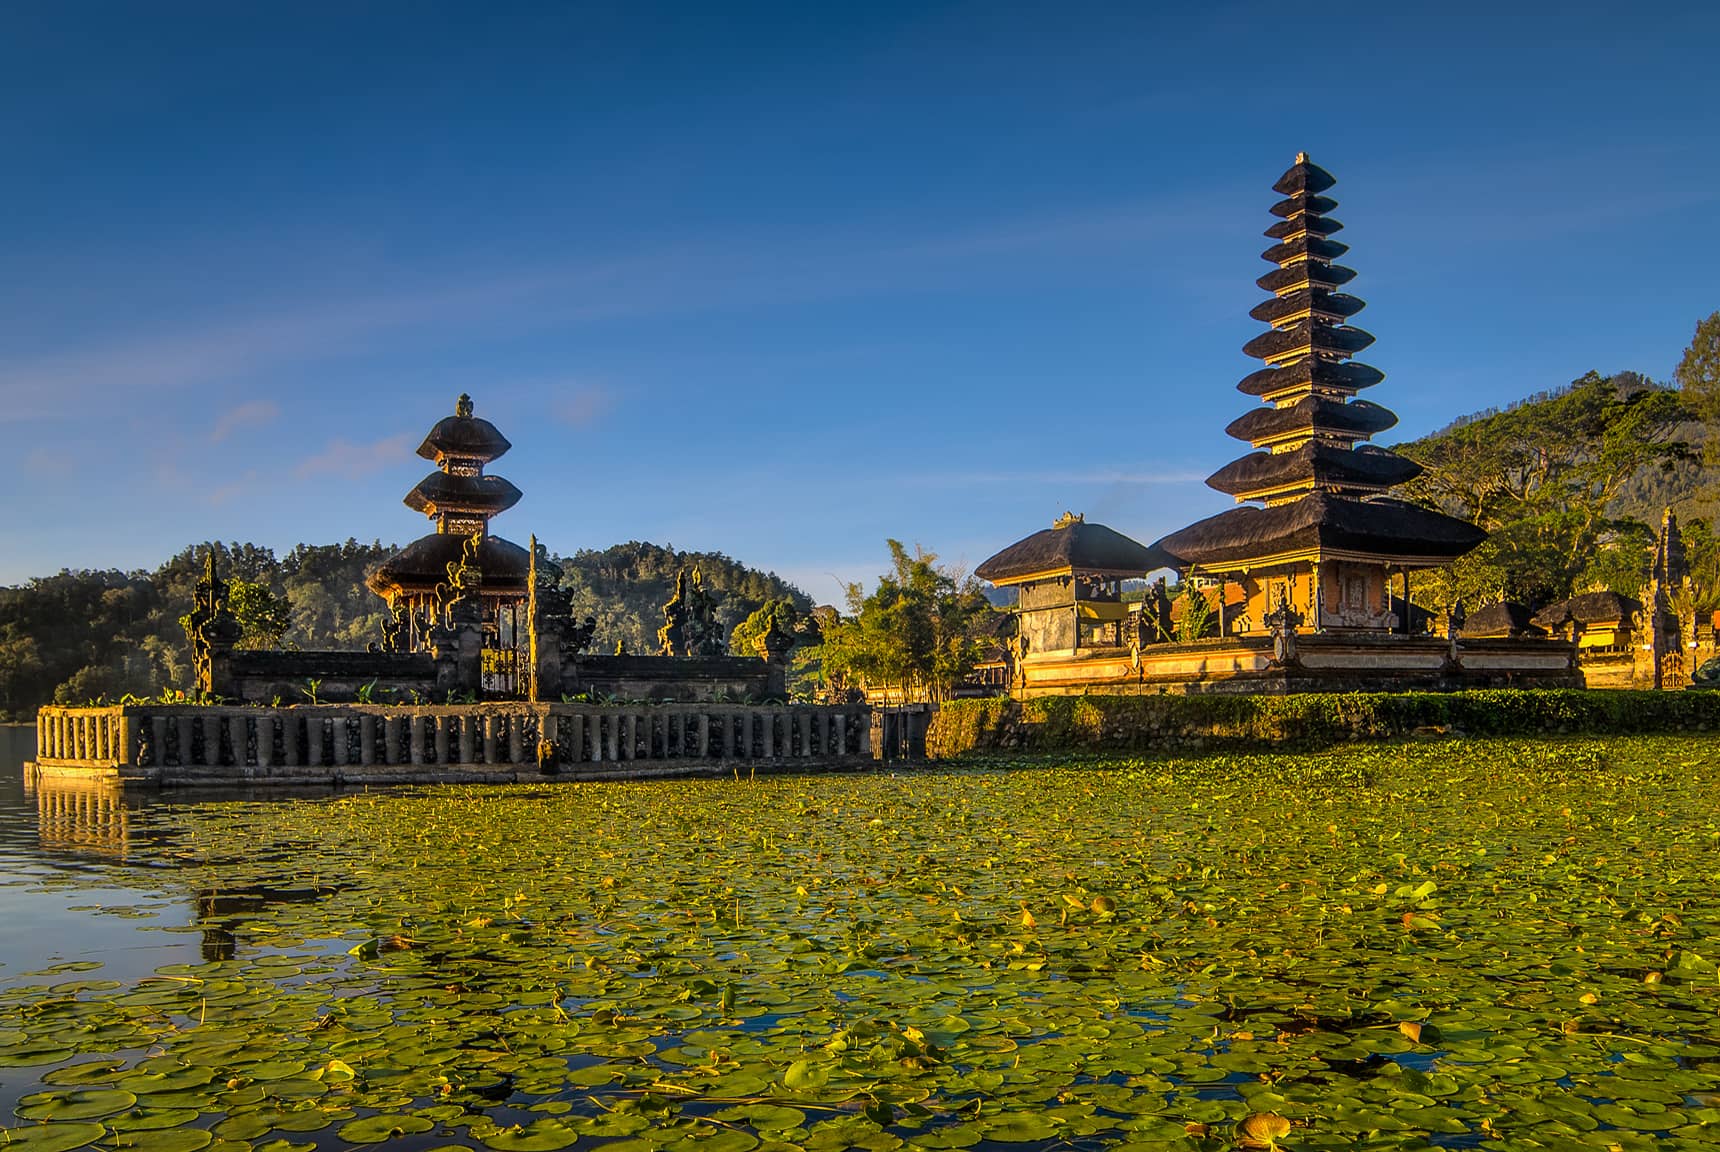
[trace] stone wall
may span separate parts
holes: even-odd
[[[588,695],[594,699],[699,702],[726,700],[734,702],[759,701],[783,695],[781,686],[773,683],[772,666],[757,657],[689,657],[580,655],[565,662],[563,692]]]

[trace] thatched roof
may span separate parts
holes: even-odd
[[[1282,265],[1297,261],[1316,261],[1327,262],[1339,258],[1350,250],[1347,244],[1304,234],[1270,247],[1261,253],[1261,258],[1270,262]]]
[[[1243,345],[1244,353],[1254,358],[1267,359],[1293,352],[1322,353],[1334,356],[1348,356],[1363,350],[1375,342],[1373,335],[1359,328],[1335,325],[1306,318],[1290,327],[1270,330],[1255,337]]]
[[[447,564],[459,562],[468,537],[452,533],[427,535],[404,547],[381,565],[367,580],[367,587],[385,598],[400,592],[427,592],[447,580]],[[478,564],[483,576],[482,583],[484,594],[526,595],[531,558],[525,548],[499,537],[485,536],[479,549]]]
[[[1486,539],[1486,532],[1467,522],[1395,500],[1381,498],[1361,500],[1317,492],[1292,502],[1268,508],[1245,506],[1232,509],[1164,537],[1152,546],[1187,564],[1217,564],[1319,547],[1365,553],[1387,560],[1403,558],[1446,561],[1465,554]]]
[[[1532,615],[1527,606],[1507,600],[1487,606],[1469,614],[1462,628],[1463,635],[1479,638],[1503,638],[1529,636],[1546,636],[1546,630],[1533,622]]]
[[[1347,283],[1356,276],[1356,272],[1344,266],[1314,261],[1301,261],[1277,268],[1263,275],[1255,281],[1258,287],[1274,293],[1292,288],[1313,285],[1336,287]]]
[[[1281,367],[1268,367],[1244,377],[1237,385],[1238,390],[1251,396],[1269,396],[1296,388],[1310,386],[1350,392],[1375,385],[1385,378],[1384,373],[1374,367],[1354,361],[1339,363],[1317,359],[1307,359]]]
[[[1639,601],[1610,590],[1583,593],[1547,606],[1534,615],[1532,622],[1551,631],[1573,622],[1585,625],[1600,623],[1627,622],[1644,607]]]
[[[472,477],[453,475],[437,471],[425,477],[404,499],[404,503],[415,511],[431,515],[444,511],[470,511],[493,515],[512,507],[523,497],[517,486],[502,477],[488,475]]]
[[[1244,497],[1310,480],[1333,485],[1345,484],[1384,489],[1406,482],[1421,474],[1423,467],[1414,461],[1369,444],[1349,450],[1317,442],[1311,442],[1289,452],[1255,452],[1234,461],[1209,477],[1206,482],[1210,487],[1234,496]]]
[[[1285,196],[1294,196],[1304,194],[1316,194],[1326,191],[1335,185],[1336,179],[1328,172],[1309,160],[1306,153],[1299,153],[1296,162],[1273,184],[1273,190]]]
[[[1393,427],[1398,418],[1388,409],[1364,400],[1357,400],[1346,403],[1321,396],[1308,395],[1285,407],[1256,407],[1227,426],[1226,433],[1234,438],[1255,443],[1299,433],[1325,433],[1353,438],[1364,438]]]
[[[461,395],[455,415],[443,419],[435,425],[417,451],[421,457],[437,461],[447,456],[471,458],[487,462],[499,458],[511,448],[511,444],[489,421],[473,416],[470,397]]]
[[[1077,520],[1039,531],[1013,544],[981,563],[975,570],[975,575],[993,583],[1008,583],[1021,577],[1062,570],[1111,576],[1143,576],[1152,570],[1173,566],[1174,560],[1158,550],[1148,547],[1106,526]]]
[[[1263,234],[1270,238],[1278,240],[1286,240],[1299,235],[1308,234],[1325,237],[1343,229],[1344,225],[1336,219],[1318,214],[1309,213],[1282,220],[1266,229]]]
[[[1277,202],[1268,210],[1275,216],[1286,218],[1302,213],[1324,214],[1330,212],[1337,207],[1338,201],[1327,197],[1316,195],[1309,195],[1304,193],[1291,196]]]
[[[1347,294],[1330,292],[1322,288],[1302,288],[1284,296],[1275,296],[1252,309],[1249,314],[1254,319],[1271,324],[1286,317],[1311,310],[1317,314],[1342,318],[1352,317],[1367,306],[1360,298]]]

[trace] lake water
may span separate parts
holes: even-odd
[[[1290,1124],[1285,1148],[1512,1146],[1689,1149],[1720,1146],[1720,903],[1720,760],[1707,737],[1360,746],[1326,756],[1219,757],[812,777],[238,795],[23,786],[17,745],[0,768],[0,1118],[18,1151],[86,1146],[180,1152],[349,1147],[543,1149],[613,1145],[611,1152],[894,1152],[898,1149],[1216,1149]]]

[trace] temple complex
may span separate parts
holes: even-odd
[[[1264,403],[1231,423],[1225,431],[1256,449],[1214,473],[1206,482],[1242,505],[1165,536],[1155,546],[1176,558],[1190,575],[1243,585],[1244,606],[1239,617],[1219,621],[1220,636],[1259,630],[1273,609],[1284,603],[1303,615],[1312,631],[1409,632],[1409,573],[1449,563],[1481,543],[1486,534],[1472,524],[1389,497],[1390,490],[1420,474],[1420,465],[1366,441],[1398,423],[1393,412],[1356,395],[1383,380],[1383,372],[1351,358],[1374,343],[1372,335],[1348,323],[1365,306],[1359,298],[1340,291],[1356,274],[1335,262],[1349,247],[1331,238],[1343,225],[1329,216],[1337,202],[1324,195],[1336,180],[1302,154],[1273,187],[1283,198],[1269,210],[1280,219],[1264,233],[1276,242],[1261,255],[1277,267],[1256,282],[1273,296],[1250,312],[1270,328],[1244,345],[1244,352],[1266,364],[1240,381],[1238,390]]]
[[[1397,423],[1391,411],[1357,395],[1384,379],[1380,370],[1354,360],[1375,338],[1349,322],[1365,305],[1343,289],[1356,273],[1336,262],[1349,248],[1333,238],[1344,226],[1331,217],[1333,176],[1301,154],[1277,182],[1265,259],[1275,267],[1256,282],[1271,295],[1250,313],[1268,327],[1242,350],[1264,363],[1237,386],[1262,404],[1231,422],[1226,432],[1254,449],[1207,479],[1239,505],[1144,546],[1110,529],[1069,518],[1004,550],[975,569],[981,578],[1018,587],[1016,661],[1010,688],[1017,696],[1102,691],[1232,692],[1581,685],[1573,643],[1517,633],[1465,639],[1462,606],[1436,606],[1447,622],[1444,637],[1429,632],[1435,612],[1414,603],[1412,573],[1447,564],[1481,544],[1486,533],[1467,522],[1394,498],[1393,490],[1421,473],[1419,464],[1368,442]],[[1173,605],[1162,582],[1125,597],[1122,581],[1175,567],[1185,590]]]

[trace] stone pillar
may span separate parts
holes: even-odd
[[[401,761],[401,717],[390,714],[382,717],[382,762],[388,765],[398,765]]]
[[[483,759],[486,764],[497,764],[498,742],[497,728],[499,721],[499,717],[493,714],[473,718],[481,725]]]
[[[305,717],[306,750],[305,764],[310,767],[320,767],[327,764],[324,754],[323,718],[318,713],[311,713]]]
[[[636,749],[636,741],[635,718],[632,713],[622,715],[619,719],[620,760],[629,761],[633,759]]]
[[[260,775],[265,775],[273,760],[272,749],[276,717],[273,712],[263,712],[256,717],[256,760]]]
[[[157,715],[150,718],[151,734],[151,751],[153,766],[158,772],[165,765],[166,757],[167,719],[163,716]]]
[[[372,766],[376,759],[375,753],[376,717],[372,714],[366,713],[359,716],[359,762],[361,766]]]
[[[241,769],[247,766],[247,726],[246,719],[242,714],[228,717],[229,740],[234,760],[234,766]]]
[[[180,715],[174,719],[177,741],[177,763],[184,768],[193,764],[194,732],[194,719],[188,715]]]
[[[457,715],[451,718],[452,722],[458,726],[458,743],[460,762],[467,765],[476,763],[477,751],[477,717],[466,715]]]
[[[423,717],[416,713],[406,716],[408,749],[408,763],[415,765],[422,765],[426,763]]]
[[[872,744],[872,725],[869,721],[869,717],[862,715],[857,718],[857,741],[858,745],[857,754],[863,757],[876,757]]]
[[[509,758],[512,763],[517,764],[525,763],[527,759],[525,744],[525,715],[518,713],[508,716],[508,736]]]
[[[710,719],[709,714],[701,710],[696,719],[696,754],[698,758],[703,759],[708,758],[709,748],[709,729]]]
[[[220,725],[218,717],[211,712],[207,712],[196,718],[202,735],[203,749],[202,755],[198,762],[200,766],[208,767],[220,765]]]
[[[303,762],[301,747],[301,724],[299,718],[289,710],[282,714],[282,764],[288,767],[299,767]]]
[[[802,711],[799,715],[800,745],[801,743],[800,754],[803,758],[812,756],[814,752],[813,731],[813,717],[811,713]]]
[[[432,714],[428,718],[432,728],[432,737],[435,763],[442,765],[450,764],[451,740],[448,717]]]
[[[586,728],[585,717],[579,713],[566,718],[566,736],[569,761],[576,764],[584,762],[590,758],[586,748]],[[555,734],[549,738],[555,739],[561,730],[561,718],[550,714],[546,719],[545,724],[554,726],[548,730]]]

